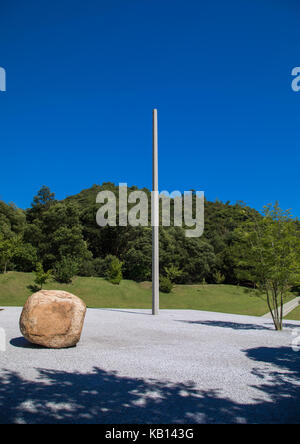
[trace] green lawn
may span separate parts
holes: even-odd
[[[177,285],[170,294],[160,293],[160,308],[179,309],[194,309],[259,316],[268,312],[265,298],[257,296],[254,291],[241,287],[230,285]],[[101,278],[95,278],[75,277],[72,284],[59,284],[55,282],[51,282],[45,286],[45,289],[60,289],[68,291],[82,298],[86,303],[88,307],[94,308],[98,307],[115,308],[151,308],[152,299],[150,282],[140,283],[124,280],[118,285],[114,285]],[[33,283],[34,276],[30,273],[10,272],[4,275],[0,274],[0,306],[23,306],[26,299],[32,292],[28,287]]]
[[[300,322],[300,305],[299,305],[286,316],[285,315],[285,319],[294,320],[299,320]]]

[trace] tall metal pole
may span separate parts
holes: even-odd
[[[159,208],[158,185],[158,134],[157,113],[157,109],[153,109],[153,181],[152,204],[152,315],[158,315],[159,311]]]

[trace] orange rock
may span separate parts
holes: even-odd
[[[86,312],[86,305],[80,298],[68,292],[55,290],[41,290],[28,298],[24,306],[20,319],[20,330],[24,337],[30,342],[50,348],[64,348],[74,346],[79,342]]]

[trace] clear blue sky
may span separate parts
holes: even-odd
[[[0,65],[7,70],[7,93],[0,92],[0,137],[1,155],[0,198],[24,208],[29,206],[33,196],[43,184],[48,185],[59,199],[104,181],[126,182],[130,185],[151,187],[151,130],[152,108],[157,106],[159,114],[159,134],[160,190],[203,190],[209,200],[242,200],[259,210],[264,204],[278,200],[283,208],[293,208],[293,214],[300,217],[299,182],[300,93],[291,90],[291,69],[300,65],[300,46],[299,31],[300,5],[298,0],[223,0],[211,1],[189,0],[26,0],[2,0],[0,20]]]

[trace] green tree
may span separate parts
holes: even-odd
[[[152,262],[152,253],[151,232],[151,228],[146,227],[143,229],[137,230],[135,231],[136,237],[128,241],[128,246],[127,250],[122,257],[122,259],[124,262],[124,275],[127,279],[131,279],[140,282],[152,279],[151,278]]]
[[[41,217],[43,213],[44,212],[48,210],[56,201],[55,198],[55,194],[51,192],[50,188],[44,185],[43,185],[39,191],[38,192],[36,196],[34,196],[33,201],[31,204],[31,208],[27,210],[27,218],[29,222],[33,222],[36,219]]]
[[[26,240],[31,239],[37,249],[39,258],[43,261],[45,269],[53,269],[57,263],[60,263],[64,257],[72,257],[78,265],[81,261],[90,260],[92,256],[88,249],[87,244],[83,237],[83,228],[80,221],[79,214],[79,209],[76,203],[70,202],[56,202],[51,205],[49,209],[44,211],[41,215],[30,224],[25,236]]]
[[[165,293],[169,293],[171,292],[173,288],[173,284],[169,277],[164,276],[160,276],[159,281],[159,288],[161,292]]]
[[[110,263],[107,270],[106,275],[106,279],[110,282],[114,284],[120,284],[121,281],[123,276],[122,275],[122,269],[123,263],[116,257],[111,257]]]
[[[222,284],[225,280],[225,276],[218,270],[214,273],[214,280],[216,284]]]
[[[26,219],[25,212],[17,208],[13,203],[7,204],[1,201],[0,202],[0,232],[5,238],[9,238],[17,234],[21,234],[22,235],[25,229],[26,225]]]
[[[300,279],[300,239],[297,225],[290,215],[289,211],[284,211],[280,209],[278,203],[273,206],[269,205],[263,208],[264,218],[254,218],[252,221],[248,221],[235,231],[236,239],[233,249],[235,255],[236,265],[236,274],[240,280],[245,281],[252,282],[267,295],[267,302],[274,324],[276,330],[282,330],[283,308],[283,303],[286,296],[292,285],[296,284]]]
[[[29,272],[36,268],[37,259],[37,252],[35,247],[29,243],[24,243],[22,240],[16,247],[12,260],[14,269],[18,271]]]
[[[0,262],[2,267],[3,273],[6,273],[9,262],[12,260],[21,242],[21,237],[16,235],[10,238],[6,239],[5,239],[3,235],[0,234]]]
[[[51,279],[52,277],[52,272],[53,271],[49,270],[46,272],[44,271],[42,263],[38,262],[36,266],[35,277],[34,281],[37,286],[41,289],[42,289],[43,285],[47,283],[47,281]]]

